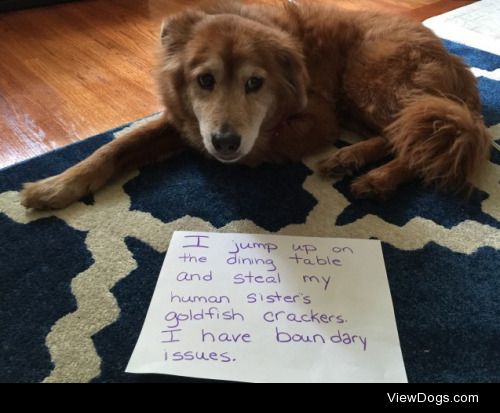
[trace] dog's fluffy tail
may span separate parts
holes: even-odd
[[[473,188],[474,179],[479,167],[488,157],[490,149],[491,138],[479,113],[470,110],[467,105],[445,97],[425,95],[413,99],[407,103],[394,122],[389,125],[385,132],[393,147],[396,156],[404,160],[412,171],[416,173],[426,184],[431,184],[450,191],[470,194]]]

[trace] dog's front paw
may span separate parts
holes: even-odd
[[[58,175],[37,182],[24,184],[23,190],[20,195],[22,205],[28,208],[43,210],[48,209],[58,209],[63,208],[78,200],[83,195],[76,184],[68,182],[62,175]]]
[[[359,168],[359,161],[353,153],[348,147],[341,149],[329,157],[319,162],[318,167],[319,171],[322,175],[337,178],[342,178],[345,176],[352,176]]]

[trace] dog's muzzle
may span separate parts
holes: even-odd
[[[230,161],[234,159],[239,158],[239,150],[241,143],[241,136],[233,132],[221,132],[212,135],[212,144],[214,148],[217,153],[217,157],[224,161]]]

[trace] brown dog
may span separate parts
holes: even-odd
[[[160,63],[159,82],[165,110],[161,117],[105,145],[87,159],[59,175],[26,185],[22,193],[22,204],[35,208],[61,208],[98,189],[118,174],[146,163],[165,158],[189,146],[223,162],[240,162],[252,165],[265,161],[299,160],[305,155],[321,150],[334,141],[339,134],[339,122],[363,127],[368,139],[340,150],[320,164],[321,173],[338,176],[351,174],[365,165],[392,155],[394,159],[356,179],[351,187],[355,196],[385,196],[407,180],[416,178],[449,190],[469,190],[478,165],[488,157],[490,138],[481,117],[479,98],[474,77],[461,60],[446,51],[438,38],[420,24],[400,18],[367,12],[352,12],[329,7],[286,3],[274,6],[240,6],[230,2],[223,2],[214,7],[188,11],[171,17],[165,21],[161,34],[163,57]]]

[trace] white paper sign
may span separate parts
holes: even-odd
[[[434,33],[440,37],[450,40],[492,53],[500,55],[500,2],[497,0],[482,0],[434,17],[428,19],[423,22],[424,26],[430,28]]]
[[[256,382],[407,382],[380,242],[375,240],[361,240],[267,235],[190,232],[174,232],[142,331],[126,370],[132,373],[160,373],[194,377]]]

